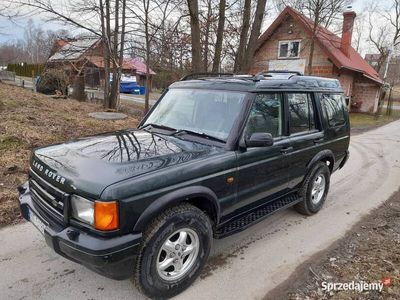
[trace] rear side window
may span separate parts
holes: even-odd
[[[336,94],[323,94],[322,97],[322,104],[324,113],[330,127],[340,126],[341,125],[345,124],[345,113],[344,115],[345,107],[345,100],[343,96],[344,95]]]
[[[309,93],[288,93],[289,114],[290,122],[290,132],[293,133],[303,132],[315,129],[314,114],[314,109],[312,100]]]

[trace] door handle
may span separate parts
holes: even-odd
[[[318,138],[314,139],[314,143],[316,144],[320,143],[324,141],[324,138],[322,137],[320,138]]]
[[[281,148],[280,152],[284,154],[293,151],[294,148],[292,146],[289,146]]]

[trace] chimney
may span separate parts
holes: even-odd
[[[342,28],[341,47],[341,51],[347,56],[349,56],[349,50],[351,46],[352,34],[353,30],[354,20],[356,16],[355,12],[351,10],[351,6],[349,6],[345,12],[343,14],[343,24]]]

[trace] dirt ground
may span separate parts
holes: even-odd
[[[391,198],[360,221],[340,240],[336,242],[328,249],[316,254],[297,268],[293,275],[286,281],[266,295],[264,299],[369,299],[400,299],[400,189]],[[355,291],[325,291],[321,282],[334,283],[345,283],[353,281],[358,282],[386,282],[382,292],[374,291],[359,292]]]
[[[26,175],[28,170],[30,154],[33,149],[40,146],[57,143],[83,136],[126,128],[135,128],[138,121],[129,107],[124,111],[129,113],[128,119],[115,121],[100,121],[89,117],[87,113],[103,110],[99,104],[89,103],[84,103],[69,99],[54,99],[40,94],[36,94],[24,89],[0,83],[0,227],[20,221],[16,187],[27,179]]]

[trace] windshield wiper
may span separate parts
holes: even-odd
[[[149,123],[141,127],[140,128],[140,129],[144,129],[151,126],[152,127],[156,128],[161,129],[172,131],[176,131],[174,132],[178,131],[174,128],[163,125],[153,123]]]
[[[181,129],[174,132],[176,133],[170,134],[174,136],[182,133],[186,134],[193,135],[205,138],[209,140],[211,140],[219,142],[225,143],[226,141],[220,138],[219,138],[209,135],[205,133],[193,131],[185,129]]]

